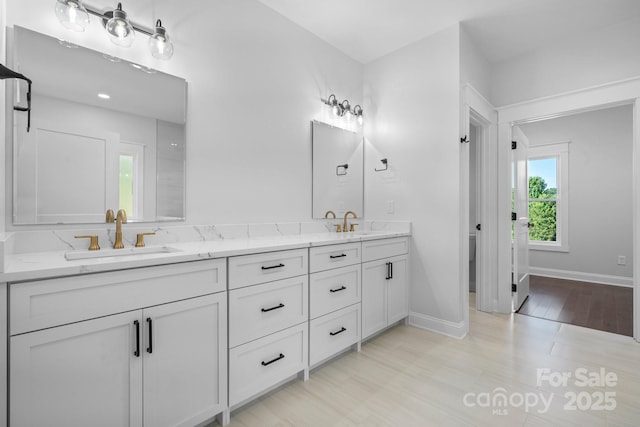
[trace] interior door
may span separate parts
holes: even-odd
[[[515,212],[513,224],[512,267],[512,277],[517,289],[513,293],[513,310],[517,311],[522,305],[529,294],[529,264],[528,241],[529,220],[528,197],[528,179],[527,162],[528,140],[520,128],[515,125],[512,129],[512,141],[515,141],[515,147],[512,151],[513,191],[513,212]]]

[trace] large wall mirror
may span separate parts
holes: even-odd
[[[16,26],[13,30],[9,67],[33,80],[31,126],[27,133],[27,114],[7,108],[12,138],[8,138],[8,152],[13,152],[13,224],[64,224],[104,222],[106,209],[126,209],[129,221],[153,221],[184,220],[185,214],[186,80]],[[14,80],[7,93],[8,103],[19,104],[24,102],[27,87],[26,82]]]
[[[343,216],[345,212],[351,210],[356,212],[358,216],[363,216],[363,138],[357,133],[339,128],[317,121],[312,121],[312,151],[313,155],[312,168],[312,183],[313,187],[312,210],[313,218],[324,218],[327,211],[334,211],[338,217]]]

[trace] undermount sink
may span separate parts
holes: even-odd
[[[150,246],[146,247],[135,247],[119,249],[112,249],[89,251],[70,251],[65,253],[65,259],[69,261],[73,260],[88,259],[103,258],[123,256],[160,254],[165,253],[179,252],[181,250],[168,246]]]
[[[376,235],[385,234],[388,232],[384,231],[362,230],[358,230],[352,233],[355,235]]]

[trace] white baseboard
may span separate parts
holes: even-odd
[[[555,269],[536,267],[530,267],[528,272],[532,275],[557,278],[571,280],[588,282],[626,287],[633,287],[633,278],[629,277],[607,275],[597,274]]]
[[[464,325],[464,321],[458,323],[436,318],[434,317],[419,313],[414,312],[410,312],[409,317],[409,324],[412,326],[438,333],[449,336],[454,338],[461,339],[465,337],[467,333]]]

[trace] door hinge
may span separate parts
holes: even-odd
[[[517,286],[516,284],[512,284],[512,292],[517,292]]]
[[[512,141],[511,144],[512,151],[513,150],[517,149],[517,141]]]
[[[515,212],[511,212],[511,219],[512,221],[516,221],[517,219],[517,213]]]
[[[481,231],[481,224],[477,224],[475,228],[477,229],[475,230]]]

